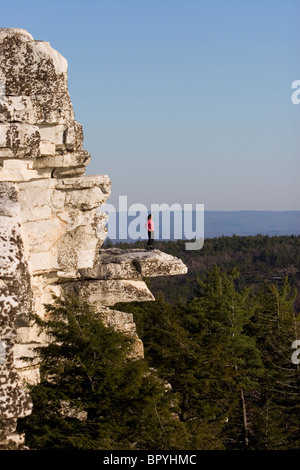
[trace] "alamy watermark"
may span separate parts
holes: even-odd
[[[298,365],[300,364],[300,340],[295,340],[292,344],[292,349],[296,349],[292,355],[291,358],[293,364]]]
[[[204,241],[204,204],[184,204],[174,203],[171,205],[165,203],[159,204],[151,204],[150,210],[143,203],[134,203],[128,207],[127,196],[119,196],[119,207],[117,208],[112,204],[106,204],[100,209],[108,213],[109,219],[107,223],[108,236],[112,241],[117,240],[135,241],[147,239],[147,229],[145,225],[149,214],[151,213],[154,226],[154,239],[161,240],[176,240],[181,239],[186,240],[185,246],[186,250],[199,250],[203,247]]]
[[[292,93],[291,98],[293,104],[298,105],[300,102],[300,80],[294,80],[291,85],[292,89],[294,89],[296,90]]]
[[[291,97],[292,103],[296,105],[300,104],[300,80],[294,80],[292,83],[291,88],[295,90],[292,94]],[[300,365],[300,340],[295,340],[292,344],[292,349],[296,349],[293,353],[291,357],[292,363],[296,365]]]

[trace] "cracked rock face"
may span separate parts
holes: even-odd
[[[77,279],[80,269],[89,268],[93,266],[96,255],[106,236],[105,224],[108,216],[97,209],[109,198],[111,184],[107,175],[85,176],[84,172],[90,160],[90,154],[82,148],[83,136],[81,125],[76,122],[67,84],[67,60],[51,47],[48,42],[36,40],[27,31],[13,28],[0,28],[0,81],[3,94],[0,98],[0,181],[10,182],[14,184],[19,207],[20,229],[29,271],[35,311],[40,315],[44,315],[43,303],[51,302],[51,292],[60,294],[60,282]],[[33,327],[23,325],[18,330],[17,343],[15,347],[15,364],[21,376],[31,381],[38,380],[38,371],[36,367],[29,369],[19,357],[32,355],[32,347],[40,341]]]
[[[39,380],[38,361],[29,364],[21,360],[23,356],[34,357],[33,348],[46,340],[28,320],[28,312],[34,311],[43,317],[44,313],[43,303],[51,302],[51,292],[60,293],[59,281],[67,279],[76,280],[79,269],[92,267],[96,255],[106,236],[105,224],[108,216],[97,209],[106,201],[110,193],[110,179],[105,175],[85,177],[84,172],[90,160],[90,154],[82,148],[83,136],[81,125],[76,122],[67,87],[67,61],[46,42],[36,40],[26,31],[13,28],[0,28],[0,214],[1,222],[0,253],[0,354],[5,356],[5,364],[0,364],[1,387],[0,406],[0,426],[8,434],[12,432],[16,418],[31,412],[30,400],[19,384],[21,378],[33,382]]]
[[[34,347],[47,341],[28,320],[28,312],[33,311],[43,318],[44,314],[43,304],[52,302],[52,293],[58,295],[71,290],[97,306],[99,313],[109,325],[130,335],[135,339],[134,357],[143,357],[143,346],[136,333],[132,315],[107,308],[120,301],[153,300],[153,296],[144,282],[143,277],[186,273],[186,268],[180,260],[157,251],[145,253],[140,250],[100,250],[106,235],[107,214],[99,209],[106,201],[110,194],[111,183],[107,175],[85,176],[85,170],[91,156],[83,147],[83,134],[81,125],[76,122],[67,84],[67,61],[45,41],[36,40],[25,30],[13,28],[0,28],[0,275],[0,428],[16,442],[19,438],[13,435],[17,418],[30,413],[31,407],[30,399],[19,384],[21,378],[32,383],[39,380],[38,361],[33,352]],[[21,360],[23,356],[35,358],[31,365]]]
[[[32,310],[33,297],[30,286],[30,279],[27,262],[24,255],[24,249],[21,234],[20,213],[16,189],[12,183],[0,183],[0,352],[0,385],[0,442],[5,436],[7,440],[15,440],[16,419],[31,413],[31,401],[25,390],[20,387],[15,365],[14,347],[17,339],[17,326],[26,323],[27,314]]]
[[[88,153],[82,151],[83,135],[81,125],[75,121],[74,113],[67,86],[67,60],[51,47],[48,42],[34,40],[28,32],[19,29],[1,28],[0,33],[0,80],[4,88],[4,95],[0,101],[0,164],[2,168],[0,177],[2,181],[24,181],[34,178],[50,178],[52,173],[57,176],[67,176],[83,174],[89,159]],[[66,160],[62,156],[67,155]]]

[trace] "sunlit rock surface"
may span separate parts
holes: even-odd
[[[139,249],[130,249],[122,250],[117,248],[101,249],[95,264],[92,269],[84,269],[80,270],[81,275],[86,278],[95,279],[139,279],[143,277],[152,277],[183,274],[187,274],[187,268],[181,260],[173,256],[155,249],[152,251],[147,251]]]
[[[16,443],[22,443],[22,437],[15,434],[16,418],[30,414],[32,408],[30,397],[20,385],[15,365],[16,358],[14,349],[17,339],[17,327],[28,326],[27,319],[28,313],[32,310],[33,298],[30,286],[30,279],[27,262],[24,255],[24,249],[21,235],[20,212],[15,186],[11,183],[0,183],[0,385],[0,443],[3,435],[8,440],[12,440]]]
[[[47,42],[35,39],[25,30],[13,28],[0,28],[0,217],[1,221],[0,244],[0,341],[0,356],[5,353],[4,362],[0,364],[0,425],[4,433],[18,444],[22,438],[15,434],[16,419],[31,412],[31,401],[21,386],[22,380],[33,382],[39,381],[38,362],[34,354],[34,347],[46,343],[46,338],[38,332],[28,317],[30,310],[44,318],[44,304],[52,302],[52,293],[59,295],[68,290],[86,298],[93,303],[104,316],[106,323],[132,336],[135,342],[135,355],[140,358],[143,354],[143,347],[136,333],[132,315],[107,308],[120,301],[153,300],[153,296],[144,282],[145,277],[163,275],[183,274],[187,269],[180,260],[158,251],[149,252],[138,250],[102,250],[101,247],[106,237],[107,214],[100,209],[110,195],[111,183],[108,175],[88,176],[84,174],[90,159],[89,153],[83,149],[83,133],[81,125],[75,120],[75,115],[68,91],[67,76],[68,65],[66,59]],[[24,362],[23,356],[35,358],[32,363]]]

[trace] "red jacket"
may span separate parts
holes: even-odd
[[[154,231],[154,224],[152,220],[153,219],[150,219],[146,222],[145,227],[146,227],[148,231]]]

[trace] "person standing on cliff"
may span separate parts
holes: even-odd
[[[148,237],[147,250],[153,250],[154,248],[153,244],[154,242],[154,224],[152,218],[152,214],[148,214],[148,219],[145,225],[148,231]]]

